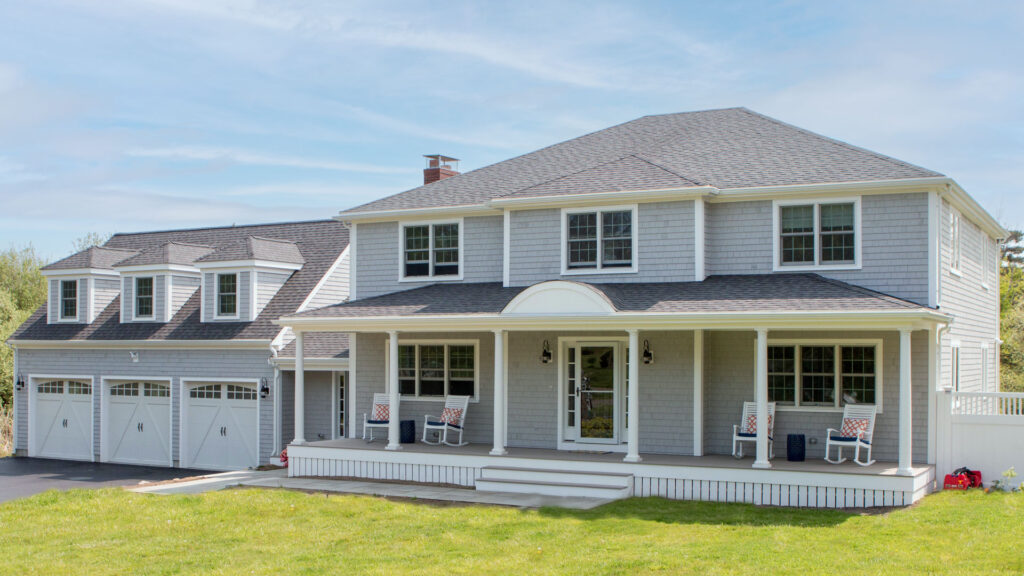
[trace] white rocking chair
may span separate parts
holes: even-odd
[[[442,444],[453,446],[463,446],[469,443],[463,441],[463,429],[470,396],[447,396],[441,416],[425,415],[425,421],[422,442],[435,445]],[[449,432],[458,433],[458,442],[454,443],[447,441]],[[428,434],[435,433],[438,439],[434,441],[428,440]]]
[[[827,438],[825,460],[831,463],[837,464],[846,461],[841,452],[844,447],[853,447],[855,451],[853,461],[862,466],[869,466],[875,462],[871,457],[872,439],[877,407],[869,404],[847,404],[844,408],[842,424],[839,430],[828,428],[826,434]],[[837,446],[837,460],[830,459],[830,451],[832,446]],[[862,448],[867,449],[867,461],[861,462],[859,455]]]
[[[741,424],[733,426],[733,456],[738,459],[743,458],[743,442],[754,442],[756,447],[757,435],[757,402],[744,402]],[[771,402],[767,404],[768,414],[768,427],[767,431],[769,452],[769,459],[774,458],[774,450],[773,446],[776,403]]]
[[[373,434],[373,429],[378,428],[382,428],[387,429],[389,425],[390,403],[388,394],[384,393],[375,393],[373,397],[373,402],[370,413],[364,413],[363,430],[363,439],[371,443],[374,439]],[[369,439],[367,437],[369,431]]]

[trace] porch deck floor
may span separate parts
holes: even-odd
[[[809,459],[803,462],[791,462],[779,456],[771,460],[772,469],[782,471],[888,476],[897,476],[897,463],[880,461],[868,466],[861,466],[849,461],[839,464],[831,464],[819,458]],[[494,457],[494,466],[500,466],[503,458],[521,458],[556,461],[574,460],[579,461],[621,463],[625,453],[602,451],[598,448],[578,451],[509,447],[506,456]],[[639,464],[690,467],[707,467],[740,469],[751,468],[754,458],[748,455],[739,460],[729,455],[682,456],[676,455],[640,453],[643,461]],[[473,443],[461,447],[437,446],[417,442],[402,445],[403,452],[445,454],[471,456],[489,456],[491,444]],[[310,442],[305,446],[314,447],[350,449],[384,452],[386,441],[379,439],[371,443],[358,439],[348,438]],[[928,472],[933,466],[918,464],[913,467],[913,475],[917,476]]]

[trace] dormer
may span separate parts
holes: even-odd
[[[135,251],[100,247],[91,247],[82,251],[42,268],[41,273],[47,279],[48,287],[47,324],[70,323],[89,324],[119,295],[119,277],[114,265],[139,253]]]
[[[120,315],[121,323],[148,322],[167,323],[195,293],[201,285],[201,271],[194,265],[196,260],[213,252],[214,248],[209,246],[177,242],[169,242],[150,248],[114,266],[120,275],[122,297]]]
[[[305,262],[296,243],[285,240],[248,236],[243,241],[220,248],[196,261],[195,265],[202,273],[202,297],[201,314],[203,322],[250,322],[257,317],[295,271],[300,270]]]

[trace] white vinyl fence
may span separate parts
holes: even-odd
[[[940,487],[944,475],[961,466],[981,471],[986,487],[995,479],[1001,479],[1003,472],[1012,466],[1022,476],[1017,478],[1018,483],[1024,476],[1024,393],[996,393],[956,392],[948,389],[940,395],[939,414],[940,438],[948,438],[949,442],[940,442],[941,449],[938,458],[936,474]]]

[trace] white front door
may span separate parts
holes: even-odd
[[[622,347],[617,341],[574,341],[566,343],[562,369],[564,376],[565,409],[562,418],[564,439],[579,443],[613,444],[618,442],[621,415],[619,405],[622,371],[619,360]]]
[[[254,384],[211,383],[189,385],[187,397],[187,430],[183,435],[188,441],[182,446],[187,458],[183,465],[199,469],[226,470],[241,469],[258,466],[257,440],[258,434],[257,390]]]
[[[109,461],[133,464],[170,465],[170,384],[157,382],[125,382],[111,385],[107,391],[107,407],[102,427],[105,435],[106,457]]]
[[[42,380],[32,383],[35,387],[35,405],[32,417],[33,437],[31,456],[50,458],[84,460],[93,460],[92,444],[93,428],[92,386],[90,382],[78,380]]]

